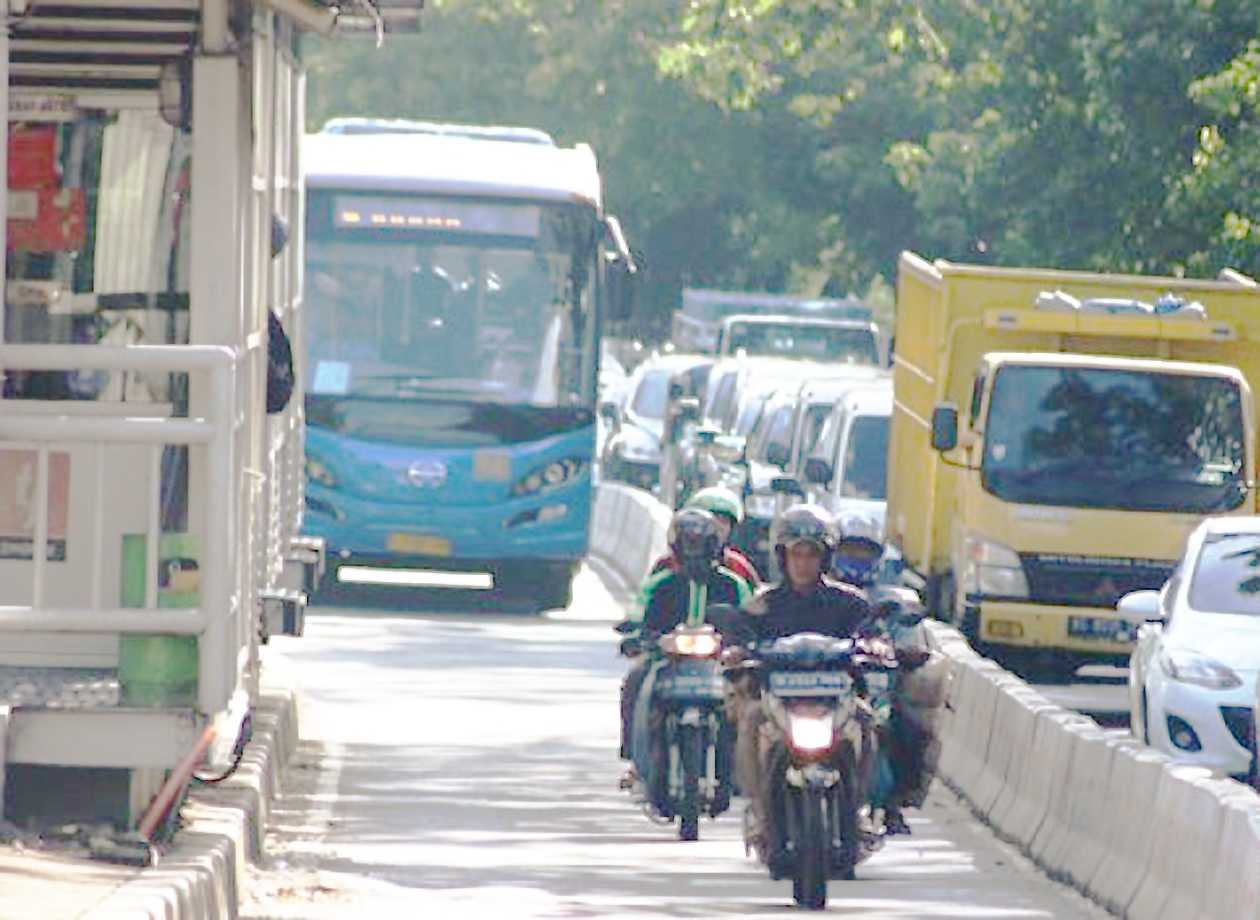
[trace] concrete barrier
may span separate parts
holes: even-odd
[[[1260,802],[1235,796],[1225,804],[1223,819],[1219,827],[1220,851],[1216,864],[1200,886],[1203,893],[1200,912],[1194,920],[1216,920],[1220,918],[1260,918]]]
[[[1108,787],[1110,805],[1104,839],[1104,855],[1086,886],[1087,895],[1113,913],[1122,914],[1132,900],[1145,879],[1150,859],[1151,841],[1161,833],[1156,826],[1156,804],[1170,759],[1155,750],[1136,746],[1115,751]]]
[[[1192,809],[1206,807],[1205,819],[1214,818],[1214,810],[1210,796],[1201,795],[1196,783],[1211,778],[1211,772],[1201,767],[1181,765],[1167,765],[1158,788],[1158,797],[1153,804],[1155,815],[1153,826],[1158,832],[1152,835],[1146,872],[1138,891],[1126,909],[1125,916],[1129,920],[1159,920],[1176,893],[1174,881],[1177,860],[1190,858],[1187,841],[1182,838],[1183,829],[1193,822]],[[1192,916],[1195,910],[1182,917]]]
[[[621,484],[601,483],[596,487],[595,506],[592,522],[591,552],[622,581],[624,589],[634,590],[646,579],[653,562],[666,552],[666,535],[671,513],[649,493]]]

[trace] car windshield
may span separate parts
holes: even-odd
[[[841,489],[842,497],[882,501],[886,499],[886,479],[889,424],[888,416],[858,416],[852,424],[845,451]]]
[[[1190,588],[1190,605],[1195,609],[1207,612],[1260,616],[1260,534],[1237,534],[1209,538],[1204,544],[1198,558]]]
[[[1033,504],[1206,514],[1238,508],[1246,498],[1242,397],[1234,379],[1208,376],[1096,368],[1008,366],[997,371],[986,424],[982,479],[986,490],[1007,501]]]
[[[463,398],[532,406],[568,408],[593,405],[596,380],[592,289],[594,213],[578,207],[351,194],[315,189],[309,197],[306,300],[309,309],[307,393],[313,395],[408,399],[422,394],[437,399],[454,392]]]
[[[671,376],[670,370],[662,368],[645,371],[636,390],[631,408],[636,415],[651,419],[663,419],[668,398],[668,387]]]
[[[879,361],[878,351],[871,328],[861,326],[830,326],[815,324],[771,323],[750,323],[732,323],[729,335],[729,353],[743,352],[751,356],[769,356],[803,358],[850,365],[877,365]]]

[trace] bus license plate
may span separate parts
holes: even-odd
[[[392,552],[439,557],[447,557],[451,555],[451,542],[447,539],[430,535],[402,533],[392,533],[387,540],[387,548]]]

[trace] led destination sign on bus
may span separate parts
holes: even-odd
[[[362,196],[336,196],[333,205],[334,226],[339,229],[392,230],[417,230],[447,233],[524,237],[537,237],[540,231],[541,209],[535,205],[499,204],[440,199],[395,198]]]

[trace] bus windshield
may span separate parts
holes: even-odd
[[[562,204],[352,194],[314,188],[309,193],[306,289],[309,370],[306,376],[307,395],[344,402],[358,399],[412,401],[485,401],[545,409],[591,407],[595,392],[595,346],[592,298],[596,217],[592,209]]]

